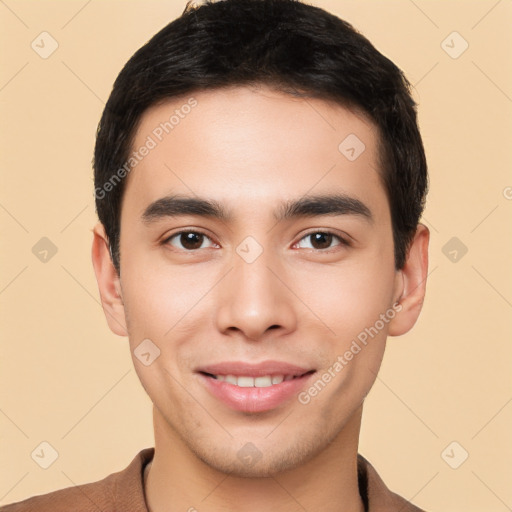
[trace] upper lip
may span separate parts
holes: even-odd
[[[283,375],[300,376],[306,373],[314,371],[313,369],[299,366],[279,361],[268,360],[258,363],[249,363],[241,361],[227,361],[201,367],[196,370],[197,372],[206,373],[213,375],[223,375],[246,376],[256,377],[263,376]]]

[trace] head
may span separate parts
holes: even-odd
[[[375,379],[388,335],[402,335],[415,324],[423,300],[427,262],[428,230],[419,223],[427,187],[426,160],[408,83],[402,72],[349,24],[321,9],[293,0],[225,0],[186,8],[182,16],[162,29],[127,62],[116,80],[99,125],[94,158],[96,205],[100,224],[95,231],[93,260],[108,323],[115,333],[129,336],[136,371],[153,402],[160,431],[177,439],[203,462],[222,470],[248,476],[267,475],[314,458],[343,431],[357,432],[358,412]],[[292,398],[260,410],[252,404],[237,409],[214,396],[206,370],[222,372],[222,363],[236,361],[264,363],[270,359],[289,363],[304,369],[304,384]],[[259,463],[247,465],[239,454],[251,443],[259,450]],[[142,364],[136,350],[150,354]]]

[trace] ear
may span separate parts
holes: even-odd
[[[94,236],[92,244],[92,261],[98,285],[102,306],[110,329],[116,334],[120,336],[127,336],[126,320],[121,288],[120,279],[112,262],[109,247],[109,243],[102,223],[98,222],[92,230]]]
[[[418,224],[415,236],[410,245],[406,261],[404,266],[401,270],[397,271],[396,282],[397,296],[396,298],[401,307],[394,318],[389,323],[388,336],[398,336],[406,333],[413,327],[417,320],[421,311],[424,300],[426,288],[426,282],[428,270],[428,247],[430,235],[429,229],[424,224]]]

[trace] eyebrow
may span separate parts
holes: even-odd
[[[374,220],[371,210],[360,200],[344,194],[325,194],[323,195],[304,196],[298,199],[283,202],[278,209],[273,212],[274,220],[279,221],[302,217],[329,216],[352,215],[359,217],[371,224]],[[141,217],[143,223],[149,225],[161,219],[165,218],[189,215],[217,219],[224,222],[229,222],[234,217],[218,201],[206,198],[171,195],[157,199],[146,207]]]

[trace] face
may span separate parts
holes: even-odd
[[[120,290],[123,308],[111,314],[126,324],[134,365],[142,383],[154,405],[155,430],[184,447],[212,468],[245,476],[264,476],[299,466],[319,454],[353,427],[379,368],[388,334],[397,334],[401,306],[395,303],[404,291],[402,271],[395,271],[389,204],[378,173],[377,130],[371,122],[337,105],[314,99],[299,99],[265,88],[240,88],[203,92],[151,108],[143,115],[131,149],[149,148],[128,175],[122,206],[120,248],[121,259]]]

